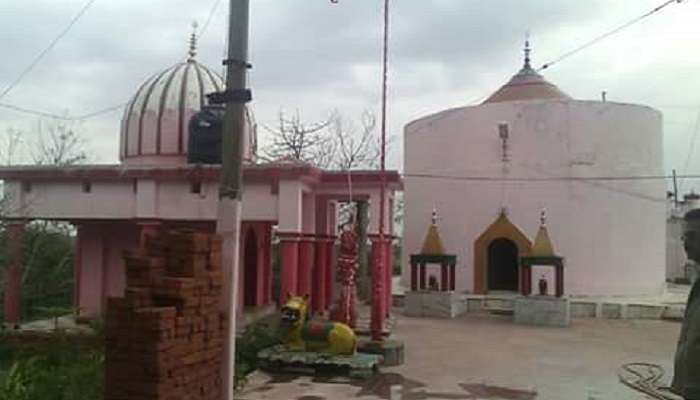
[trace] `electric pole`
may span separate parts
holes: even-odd
[[[222,260],[225,282],[224,289],[225,311],[227,315],[228,327],[223,359],[222,374],[225,400],[233,400],[235,361],[236,316],[238,290],[238,275],[239,243],[242,195],[242,150],[243,132],[245,128],[245,103],[251,100],[251,92],[247,89],[248,49],[249,14],[249,0],[230,0],[228,55],[224,63],[227,67],[226,88],[224,92],[214,94],[209,99],[214,103],[225,104],[226,108],[223,125],[222,140],[222,160],[220,180],[219,200],[217,212],[217,233],[222,237]]]

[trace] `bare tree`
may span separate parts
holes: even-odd
[[[336,151],[334,155],[333,168],[344,171],[366,168],[367,169],[376,167],[381,151],[375,132],[376,124],[376,118],[374,114],[368,111],[363,112],[360,118],[360,128],[354,122],[343,117],[337,110],[333,115],[329,129],[332,131],[333,139],[336,144]]]
[[[326,167],[333,161],[334,146],[326,130],[330,123],[330,119],[319,122],[311,123],[304,123],[298,110],[290,117],[280,110],[277,128],[264,127],[272,134],[272,143],[264,151],[267,161],[275,161],[283,159],[292,159],[312,164],[322,168]]]
[[[38,141],[37,148],[33,155],[34,161],[37,165],[66,166],[78,164],[84,162],[87,158],[84,148],[84,142],[76,132],[72,126],[59,122],[44,124],[40,122],[38,126]]]
[[[0,164],[8,166],[12,165],[15,161],[15,158],[22,142],[22,132],[18,130],[11,128],[6,129],[7,134],[2,140],[0,144]]]

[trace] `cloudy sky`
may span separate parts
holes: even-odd
[[[391,149],[391,165],[400,167],[402,126],[415,118],[450,107],[474,104],[504,83],[521,65],[524,36],[529,30],[533,44],[533,64],[540,65],[597,36],[661,4],[663,0],[509,0],[487,1],[459,0],[392,0],[390,100],[389,133],[397,138]],[[227,0],[98,0],[34,70],[0,102],[60,114],[83,115],[128,101],[145,78],[185,58],[192,20],[204,25],[213,6],[219,3],[210,24],[200,39],[198,60],[218,70],[222,59],[227,20]],[[273,124],[280,109],[298,110],[307,121],[320,120],[334,108],[355,119],[364,110],[379,112],[382,5],[381,0],[342,0],[334,6],[327,0],[251,0],[251,83],[255,99],[253,106],[259,123]],[[609,100],[647,104],[663,111],[665,119],[666,169],[684,170],[700,111],[700,0],[689,0],[669,6],[661,12],[548,69],[544,76],[578,99],[599,99],[601,90],[607,90]],[[0,91],[4,89],[65,26],[87,0],[25,0],[21,2],[4,1],[0,9],[2,61],[0,65]],[[116,163],[121,112],[117,111],[81,122],[77,128],[86,140],[92,162]],[[0,135],[5,135],[8,127],[26,132],[25,158],[31,150],[31,136],[37,129],[38,117],[0,108]],[[700,142],[689,166],[688,173],[700,173]]]

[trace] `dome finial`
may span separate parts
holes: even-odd
[[[196,56],[197,52],[197,35],[198,23],[195,21],[193,21],[192,26],[193,30],[192,33],[190,37],[189,44],[188,61],[194,60]]]
[[[547,215],[546,210],[545,208],[542,208],[540,215],[540,219],[541,225],[542,227],[546,226]]]
[[[529,69],[531,69],[530,58],[530,54],[531,50],[530,45],[530,33],[526,31],[526,36],[524,52],[525,57],[524,60],[524,68]]]

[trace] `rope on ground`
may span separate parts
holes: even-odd
[[[663,400],[680,400],[681,398],[671,393],[668,387],[663,387],[661,381],[665,374],[664,368],[657,364],[645,363],[629,363],[623,365],[619,370],[618,375],[620,382],[630,388],[654,399]]]

